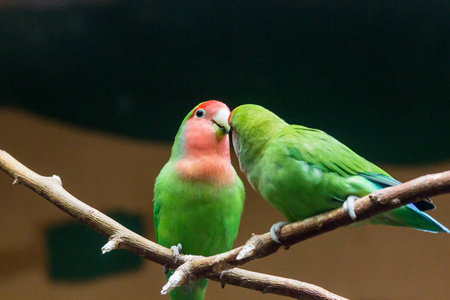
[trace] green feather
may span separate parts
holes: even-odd
[[[239,179],[233,186],[218,186],[210,182],[188,181],[180,177],[174,169],[175,162],[169,162],[161,171],[156,180],[155,189],[154,217],[157,242],[166,247],[181,243],[183,247],[182,252],[186,254],[195,254],[208,256],[223,252],[230,249],[237,234],[241,214],[243,206],[244,190],[243,183]]]

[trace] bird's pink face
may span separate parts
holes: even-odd
[[[203,103],[196,108],[193,112],[188,122],[194,126],[201,128],[208,131],[208,127],[212,128],[216,134],[218,138],[224,137],[229,133],[230,127],[228,123],[228,118],[230,111],[228,107],[223,103],[219,101],[214,100],[210,100]]]
[[[227,137],[230,129],[228,122],[228,118],[230,111],[228,107],[222,102],[214,100],[210,100],[201,104],[194,109],[191,115],[185,124],[183,135],[187,152],[197,155],[204,155],[209,152],[215,151],[213,152],[224,154],[229,153],[229,141]]]
[[[215,100],[211,100],[201,104],[195,108],[189,116],[182,128],[181,143],[184,149],[182,158],[177,162],[176,167],[180,175],[184,178],[192,180],[213,181],[217,184],[234,184],[236,177],[230,161],[230,154],[228,134],[230,128],[228,124],[229,109],[224,103]]]

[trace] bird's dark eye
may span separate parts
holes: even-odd
[[[195,114],[195,117],[199,119],[202,119],[205,115],[205,111],[202,109],[198,109]]]

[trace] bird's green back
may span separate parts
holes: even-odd
[[[270,199],[270,203],[283,213],[289,221],[295,221],[333,209],[341,205],[348,195],[363,196],[377,189],[375,184],[357,175],[360,173],[369,172],[388,177],[389,175],[381,169],[358,155],[338,141],[322,131],[296,125],[287,125],[277,132],[266,147],[264,154],[254,161],[254,165],[248,172],[249,181],[253,183],[265,199]]]
[[[306,127],[297,125],[290,125],[270,111],[260,106],[248,104],[239,107],[234,110],[231,119],[234,127],[238,128],[239,141],[237,146],[239,154],[240,162],[244,168],[249,168],[258,163],[262,155],[267,155],[266,150],[269,146],[277,143],[286,148],[282,155],[286,154],[297,160],[304,161],[319,168],[324,171],[332,171],[344,176],[367,172],[371,172],[389,176],[385,171],[358,155],[349,148],[321,130]],[[245,147],[241,146],[245,143]]]

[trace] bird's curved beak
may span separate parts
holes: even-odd
[[[230,130],[230,126],[228,123],[228,117],[230,113],[228,109],[222,108],[224,109],[221,109],[216,113],[212,119],[213,122],[224,135],[228,134]]]

